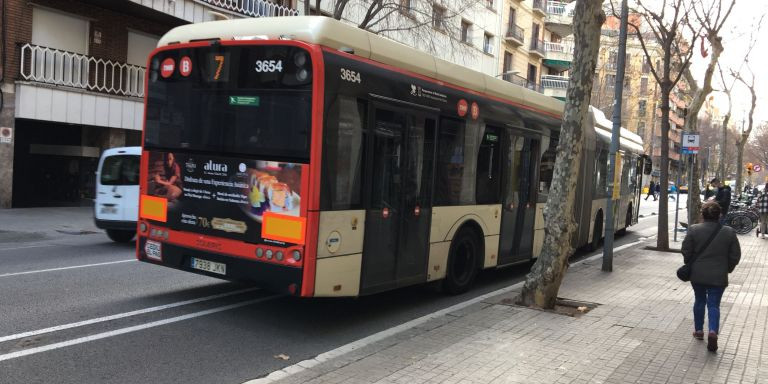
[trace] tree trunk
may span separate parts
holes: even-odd
[[[722,143],[721,147],[719,164],[718,175],[719,179],[724,182],[726,178],[726,162],[727,142],[728,126],[731,115],[731,103],[730,92],[727,92],[728,97],[729,101],[729,107],[727,112],[723,119],[722,124]]]
[[[742,134],[741,138],[737,141],[737,153],[736,176],[736,188],[731,193],[737,194],[741,194],[743,187],[743,161],[744,149],[746,141],[747,141],[745,135]]]
[[[717,63],[724,49],[720,38],[715,32],[711,32],[707,37],[713,50],[710,60],[706,69],[702,87],[699,88],[691,72],[689,67],[685,69],[685,76],[688,83],[694,93],[692,100],[689,106],[684,129],[687,132],[698,132],[698,115],[707,97],[712,91],[712,80]],[[699,177],[699,169],[698,164],[701,153],[693,158],[694,163],[692,175],[688,183],[688,224],[690,225],[699,221],[699,214],[702,203],[700,198]]]
[[[544,213],[546,229],[542,252],[528,275],[521,293],[517,301],[521,305],[553,309],[560,286],[568,265],[568,258],[573,252],[571,238],[577,227],[575,218],[576,188],[584,145],[583,129],[593,129],[593,123],[588,115],[595,68],[600,41],[600,29],[605,19],[600,0],[577,0],[573,22],[575,47],[572,73],[569,83],[558,147],[553,179]]]

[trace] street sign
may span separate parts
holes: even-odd
[[[4,143],[8,144],[12,143],[13,139],[13,129],[9,127],[0,127],[0,143]]]
[[[759,173],[762,169],[762,168],[759,164],[755,164],[753,167],[753,171],[757,173]]]
[[[697,154],[700,148],[700,138],[699,134],[695,133],[684,133],[682,136],[682,154]]]

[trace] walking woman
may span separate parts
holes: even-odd
[[[720,302],[725,289],[728,285],[728,274],[734,270],[741,257],[740,245],[736,235],[732,228],[722,226],[719,222],[721,211],[720,205],[715,202],[705,202],[702,207],[702,215],[704,222],[690,227],[682,245],[682,252],[685,264],[691,263],[692,270],[690,279],[695,296],[693,309],[694,317],[694,331],[693,335],[696,339],[703,340],[704,334],[703,330],[705,311],[705,306],[708,313],[708,324],[709,328],[707,348],[714,353],[718,348],[717,342],[719,331],[720,309]]]

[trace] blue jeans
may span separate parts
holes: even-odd
[[[703,331],[705,311],[705,305],[708,311],[709,331],[719,333],[720,307],[721,298],[726,287],[715,287],[691,283],[695,294],[695,299],[693,308],[695,331]]]

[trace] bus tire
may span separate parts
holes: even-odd
[[[446,274],[443,284],[444,291],[453,295],[464,293],[470,289],[478,272],[479,266],[482,259],[482,244],[477,233],[468,227],[463,227],[456,235],[451,243]]]
[[[132,230],[121,230],[107,229],[106,231],[107,235],[112,241],[120,243],[128,243],[132,241],[135,237],[136,231]]]
[[[630,205],[627,210],[625,218],[625,226],[616,233],[620,235],[620,236],[624,236],[627,232],[628,227],[631,225],[632,219],[632,206]]]
[[[601,241],[603,233],[603,216],[602,211],[599,211],[595,218],[595,222],[593,230],[592,242],[590,243],[589,248],[592,251],[596,251],[600,246]]]

